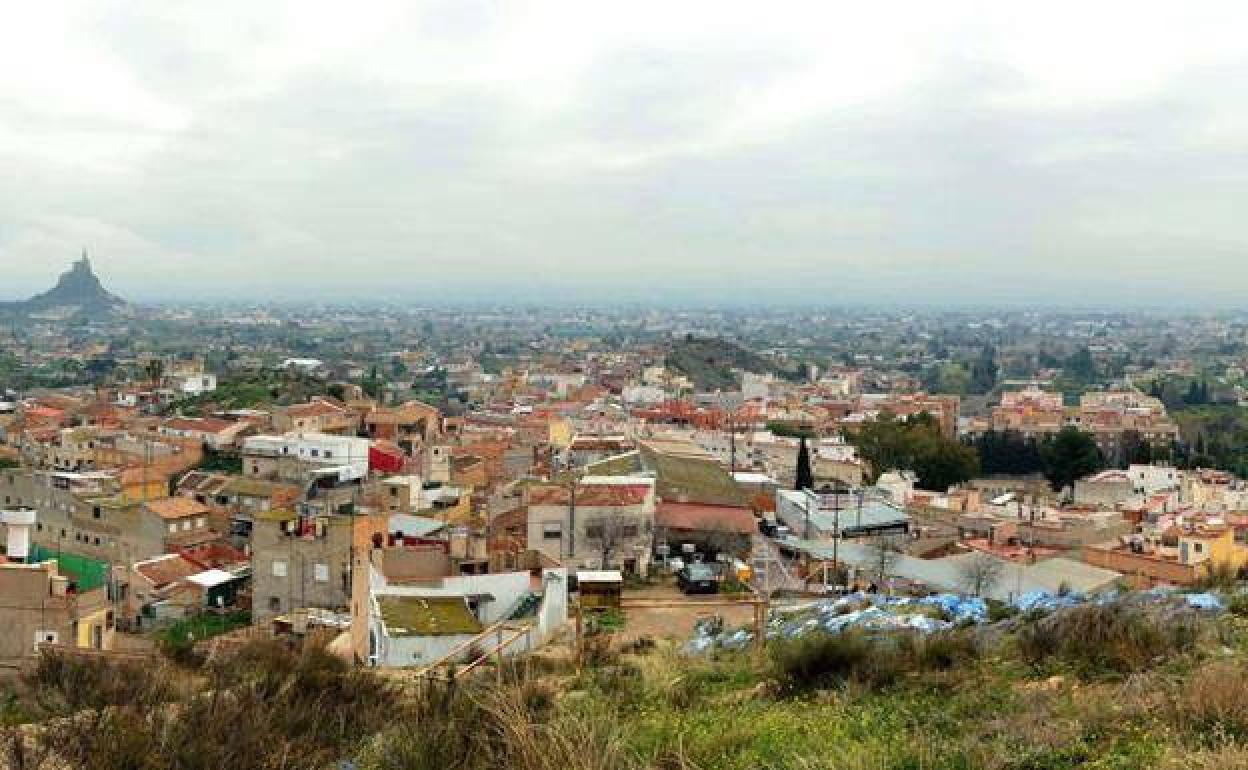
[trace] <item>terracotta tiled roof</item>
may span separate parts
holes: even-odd
[[[671,529],[726,532],[736,534],[750,534],[757,530],[757,520],[749,510],[743,507],[686,503],[664,503],[659,504],[656,509],[656,526]]]
[[[154,559],[136,563],[133,568],[156,587],[160,588],[192,575],[203,571],[203,567],[196,563],[177,554],[170,554]]]
[[[225,420],[214,418],[193,418],[175,417],[164,421],[162,426],[171,430],[190,431],[212,434],[220,433],[234,426],[234,423]]]
[[[146,468],[140,467],[128,467],[121,470],[119,477],[120,482],[124,484],[135,484],[159,482],[168,482],[169,474],[157,468],[151,467]]]
[[[207,507],[191,498],[190,497],[169,497],[147,502],[146,506],[151,511],[164,519],[179,519],[191,516],[205,515],[210,512]]]
[[[644,484],[594,484],[577,486],[576,497],[576,504],[580,506],[602,507],[607,506],[631,506],[643,504],[651,486]],[[539,486],[531,489],[529,493],[529,505],[570,505],[570,490],[565,486]]]
[[[348,413],[346,409],[324,401],[314,401],[309,403],[293,405],[287,408],[287,414],[292,417],[301,418],[334,415],[340,415]]]
[[[528,515],[528,511],[526,507],[521,507],[514,510],[503,513],[497,516],[491,521],[489,526],[492,533],[499,534],[510,530],[514,530],[518,529],[523,531],[527,527]]]

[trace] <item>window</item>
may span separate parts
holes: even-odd
[[[319,457],[319,450],[317,449],[311,449],[309,454],[313,457]]]
[[[390,489],[390,497],[398,497],[398,487],[393,485]]]
[[[314,578],[316,582],[324,583],[328,583],[330,578],[329,567],[327,564],[319,564],[319,563],[314,566]]]
[[[1194,543],[1194,551],[1197,553],[1203,553],[1203,543]]]
[[[281,612],[281,601],[280,597],[272,596],[268,599],[269,610],[273,612]]]
[[[562,522],[545,522],[543,525],[543,539],[550,540],[562,540]]]
[[[325,450],[324,454],[325,458],[332,458],[333,455],[332,450]]]
[[[189,519],[187,519],[182,522],[182,531],[188,531],[191,529],[192,521]]]
[[[97,505],[98,506],[93,506],[92,513],[93,518],[97,519],[101,519],[101,507]]]
[[[168,525],[168,533],[173,534],[177,532],[177,522],[170,522]]]
[[[272,576],[283,578],[287,576],[287,565],[286,561],[276,560],[272,563]]]
[[[204,517],[200,517],[195,520],[195,526],[197,529],[201,529],[205,527],[206,521]]]

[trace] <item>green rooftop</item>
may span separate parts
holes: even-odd
[[[467,635],[480,633],[483,629],[480,623],[471,613],[462,597],[438,597],[385,596],[377,598],[382,617],[389,635],[396,638],[422,636]]]
[[[656,474],[658,496],[668,502],[687,502],[718,505],[745,505],[746,496],[730,474],[714,460],[673,454],[666,454],[643,446],[641,450],[642,461]]]

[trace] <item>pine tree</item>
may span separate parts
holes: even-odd
[[[796,471],[796,483],[795,488],[799,491],[813,488],[814,484],[814,479],[809,451],[805,437],[803,436],[800,441],[797,458]]]

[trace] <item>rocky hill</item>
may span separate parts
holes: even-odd
[[[112,314],[124,308],[127,304],[124,300],[108,291],[94,272],[85,251],[82,257],[63,273],[54,287],[27,300],[0,304],[0,312],[68,318],[76,316],[98,317]]]

